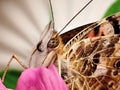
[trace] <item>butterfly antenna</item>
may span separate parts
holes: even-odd
[[[53,10],[51,0],[49,0],[50,8],[51,14],[51,18],[53,25],[53,30],[55,26],[54,19]]]
[[[78,13],[65,25],[60,31],[57,35],[58,35],[70,24],[74,19],[75,18],[88,6],[93,0],[90,0]]]

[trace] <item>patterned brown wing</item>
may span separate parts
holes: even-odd
[[[119,28],[120,24],[120,13],[117,13],[113,15],[106,18],[106,21],[99,25],[99,22],[97,26],[96,24],[96,26],[93,30],[92,33],[95,37],[96,36],[100,33],[101,28],[102,29],[106,30],[104,31],[105,33],[107,28],[108,30],[106,31],[113,29],[115,34],[119,34],[120,32],[120,26]],[[89,23],[89,24],[78,27],[68,31],[69,32],[66,32],[60,35],[62,39],[62,42],[65,44],[77,34],[83,30],[87,27],[88,27],[92,26],[92,24],[98,23],[96,22],[92,22],[94,23]],[[90,27],[92,28],[94,27]]]
[[[115,33],[115,34],[119,34],[120,32],[120,12],[118,13],[117,13],[113,15],[106,18],[106,20],[108,20],[110,22],[114,29]]]
[[[85,39],[79,42],[74,44],[70,49],[69,51],[65,53],[64,61],[62,62],[67,63],[62,67],[67,67],[66,71],[62,70],[63,71],[62,75],[63,74],[67,84],[68,84],[69,88],[73,90],[119,90],[120,88],[120,35],[113,35],[111,36],[106,36],[98,37],[90,39]],[[65,73],[66,72],[68,73]]]
[[[61,35],[61,38],[64,45],[63,52],[65,52],[75,43],[81,41],[81,40],[89,37],[90,38],[94,37],[103,36],[110,35],[119,34],[120,28],[120,27],[116,28],[115,26],[118,26],[120,23],[119,24],[120,18],[120,12],[112,16],[109,16],[108,18],[101,20],[97,22],[91,23],[93,24],[88,24],[88,27],[84,28],[78,33],[72,36],[72,31],[70,31],[71,33],[64,33],[66,34]],[[73,30],[73,32],[78,32],[77,30],[80,28]],[[114,23],[115,21],[114,19],[116,19],[116,22],[118,22],[118,23]],[[110,20],[111,19],[112,19],[114,20]],[[69,34],[70,34],[71,34],[70,36]]]
[[[62,63],[62,70],[61,70],[63,78],[64,78],[70,90],[120,90],[120,33],[119,35],[120,28],[115,26],[120,26],[119,24],[120,18],[120,13],[118,13],[116,14],[98,22],[88,25],[88,26],[89,27],[85,28],[71,39],[70,40],[68,39],[63,49],[63,51],[62,55],[59,55],[60,58]],[[94,37],[90,38],[87,38],[91,32],[91,31],[95,31],[98,30]]]
[[[65,72],[69,72],[63,75],[66,80],[66,84],[67,82],[70,88],[70,89],[75,90],[119,90],[120,88],[120,50],[120,35],[114,35],[110,36],[106,36],[98,37],[90,39],[85,39],[73,45],[68,52],[65,53],[64,62],[67,68]],[[80,88],[84,88],[85,89],[80,89]],[[72,89],[73,88],[75,89]]]
[[[94,23],[89,23],[89,24],[78,27],[68,31],[69,32],[66,32],[60,35],[62,39],[63,44],[65,44],[77,34],[81,31],[83,30],[87,27],[93,24]]]

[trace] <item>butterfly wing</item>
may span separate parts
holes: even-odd
[[[94,23],[89,23],[89,24],[78,27],[68,31],[69,32],[66,32],[60,35],[62,39],[63,44],[65,44],[77,34],[83,30],[87,27],[93,24]]]
[[[74,34],[71,40],[70,38],[72,37],[66,39],[67,43],[65,45],[64,49],[63,49],[65,53],[63,55],[64,57],[63,61],[65,66],[67,69],[62,70],[62,74],[67,83],[69,88],[73,90],[75,89],[76,90],[119,90],[120,88],[120,33],[119,35],[120,28],[118,27],[119,25],[120,17],[120,13],[118,13],[105,19],[101,21],[99,22],[101,23],[96,22],[92,24],[88,25],[88,26],[87,30],[83,25],[84,29],[80,32],[81,31],[75,31],[80,29],[78,28],[71,31],[72,32],[78,32],[74,37]],[[95,36],[91,37],[93,38],[88,38],[92,30],[94,31],[98,30],[97,33],[95,31]],[[80,34],[84,34],[82,39],[76,40],[78,37],[77,35],[82,35]],[[100,31],[102,31],[102,34],[99,35]],[[66,33],[67,36],[69,36],[69,33]],[[62,39],[64,35],[66,34],[63,34]],[[85,32],[88,31],[90,32]]]
[[[112,35],[110,36],[106,36],[98,37],[90,39],[85,39],[73,45],[70,49],[66,54],[67,57],[65,58],[66,62],[67,71],[65,72],[68,72],[65,77],[67,77],[66,79],[68,84],[70,85],[70,88],[75,87],[73,88],[78,90],[81,88],[85,88],[82,90],[119,90],[120,76],[120,35]]]
[[[88,69],[90,73],[91,70],[92,72],[90,77],[85,77],[86,81],[85,83],[87,83],[88,86],[86,87],[85,85],[82,87],[90,88],[86,90],[94,90],[92,89],[97,90],[119,90],[120,88],[120,42],[119,44],[120,40],[120,35],[114,35],[112,36],[106,37],[102,37],[98,39],[91,41],[92,42],[97,42],[96,47],[93,51],[88,57],[87,55],[87,58],[89,61],[93,66],[92,67],[94,68]],[[87,72],[88,72],[87,69],[85,74],[85,76]],[[87,68],[90,68],[90,66],[88,65],[89,67]],[[91,45],[86,45],[89,46]]]

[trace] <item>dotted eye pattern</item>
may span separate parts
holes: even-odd
[[[56,48],[59,44],[59,40],[56,38],[51,38],[48,43],[47,46],[49,48]]]

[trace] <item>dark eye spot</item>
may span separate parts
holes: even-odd
[[[117,62],[116,60],[115,66],[116,68],[120,68],[120,60],[118,60]]]
[[[100,25],[95,28],[94,29],[94,34],[97,35],[99,34],[99,31]]]
[[[114,70],[116,71],[113,71],[113,75],[115,76],[118,75],[118,70]]]
[[[99,59],[93,59],[93,62],[97,64],[99,63]]]
[[[54,48],[58,46],[59,44],[59,42],[57,38],[53,38],[51,39],[50,39],[47,45],[48,48]]]
[[[93,62],[97,64],[99,63],[100,54],[98,53],[94,55],[93,58]]]
[[[108,87],[111,88],[113,87],[114,83],[112,81],[108,83]]]
[[[120,66],[120,61],[118,61],[116,65],[119,69]]]
[[[40,46],[42,42],[41,40],[37,45],[37,49],[39,52],[43,52],[43,50],[41,50]]]

